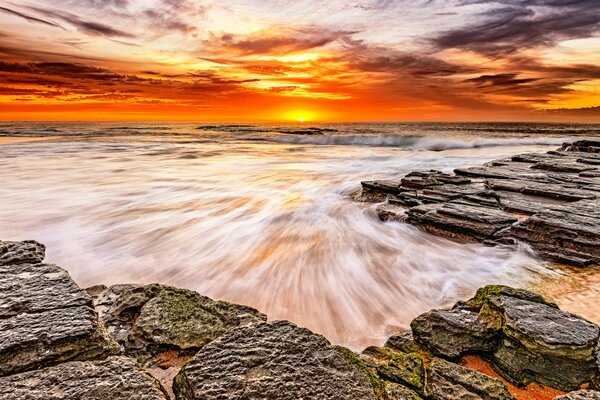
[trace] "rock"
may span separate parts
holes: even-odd
[[[28,263],[33,264],[42,262],[45,257],[45,246],[35,241],[9,242],[11,241],[0,241],[0,266],[13,264]]]
[[[513,399],[508,390],[505,384],[500,381],[478,372],[444,360],[437,358],[431,362],[428,368],[426,394],[433,400],[458,400],[467,399],[498,400],[506,400]]]
[[[52,264],[29,264],[24,261],[43,260],[43,246],[33,242],[26,242],[22,245],[13,243],[0,242],[0,247],[11,250],[3,255],[14,254],[4,258],[5,262],[18,262],[11,265],[5,264],[0,267],[0,376],[11,374],[70,360],[86,360],[114,353],[117,349],[115,343],[110,340],[98,322],[98,317],[92,306],[92,300],[86,292],[79,288],[64,270]]]
[[[372,354],[370,359],[374,361],[374,368],[378,376],[385,381],[400,384],[413,390],[422,395],[424,394],[425,374],[424,362],[420,356],[413,353],[395,353],[381,349],[383,353],[381,358],[375,358]]]
[[[399,193],[399,182],[389,181],[365,181],[361,183],[362,189],[356,198],[357,201],[370,202],[380,202],[385,201],[390,194],[395,194]]]
[[[523,385],[531,381],[562,390],[574,390],[593,381],[598,376],[598,369],[595,358],[600,332],[599,327],[573,314],[559,310],[555,305],[547,303],[540,297],[524,291],[515,291],[503,287],[489,286],[480,290],[472,303],[481,305],[480,315],[492,319],[500,318],[502,322],[502,337],[492,357],[492,361],[506,377],[517,384]]]
[[[428,231],[434,233],[441,233],[445,236],[470,239],[475,238],[481,240],[493,238],[495,233],[510,226],[518,220],[514,217],[494,208],[473,206],[463,204],[443,203],[413,207],[406,211],[407,216],[406,221],[423,228]]]
[[[497,235],[499,237],[509,237],[530,243],[535,249],[556,259],[560,258],[572,265],[581,266],[586,266],[600,263],[600,198],[589,200],[584,200],[566,205],[549,208],[539,212],[527,219],[523,220]]]
[[[420,315],[411,322],[412,331],[415,341],[437,355],[451,359],[456,359],[461,356],[470,353],[484,353],[493,351],[499,339],[498,335],[500,327],[492,322],[483,320],[479,316],[478,312],[459,307],[449,310],[433,310]]]
[[[124,357],[112,357],[106,360],[98,361],[71,361],[59,365],[0,378],[0,399],[25,400],[106,400],[164,400],[168,399],[164,390],[154,379],[139,369],[131,359]]]
[[[582,140],[547,153],[528,153],[489,162],[480,167],[457,168],[452,175],[437,171],[418,171],[409,173],[397,183],[379,183],[386,181],[363,182],[362,201],[386,202],[377,207],[378,217],[383,221],[407,222],[431,233],[459,240],[481,242],[489,245],[527,243],[545,259],[570,265],[584,267],[600,263],[600,212],[600,155],[596,140]]]
[[[133,355],[154,356],[163,351],[174,350],[192,354],[206,344],[217,338],[230,329],[246,322],[266,320],[265,316],[253,308],[210,299],[193,291],[155,284],[145,286],[121,285],[109,288],[95,300],[99,307],[103,307],[102,320],[115,340],[122,345],[127,353]]]
[[[418,394],[404,386],[390,382],[385,384],[384,392],[386,400],[423,400]]]
[[[271,324],[259,323],[235,328],[204,347],[197,354],[181,371],[175,379],[174,390],[178,400],[238,398],[242,399],[377,399],[375,392],[383,390],[382,384],[372,376],[360,358],[349,350],[333,346],[323,337],[285,321],[280,321]]]
[[[415,342],[411,331],[406,331],[399,334],[389,337],[384,346],[395,350],[407,353],[415,352],[420,350],[420,346]]]
[[[562,395],[554,398],[554,400],[600,400],[600,391],[584,390],[579,390]]]

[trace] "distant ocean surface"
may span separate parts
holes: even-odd
[[[325,335],[330,341],[357,349],[381,342],[421,312],[471,295],[481,284],[496,283],[529,286],[559,279],[560,272],[549,269],[527,248],[487,247],[475,244],[461,244],[433,236],[401,223],[380,223],[372,205],[353,202],[352,197],[363,180],[398,178],[412,170],[428,169],[452,170],[523,152],[552,150],[571,138],[600,136],[600,125],[519,124],[279,124],[121,123],[0,123],[0,240],[36,239],[48,246],[47,259],[67,269],[80,285],[159,282],[192,289],[212,297],[254,306],[267,314],[271,320],[287,319]],[[36,140],[11,142],[11,138]]]

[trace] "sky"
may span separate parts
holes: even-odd
[[[383,0],[85,0],[0,0],[0,120],[76,120],[289,121],[552,121],[600,122],[600,0],[431,0],[425,1]]]

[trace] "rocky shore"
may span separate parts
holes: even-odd
[[[583,140],[565,144],[557,150],[546,153],[528,153],[492,161],[480,167],[460,168],[450,174],[434,170],[413,172],[401,178],[382,181],[364,181],[357,200],[382,203],[378,208],[379,219],[401,221],[409,223],[434,234],[460,240],[474,241],[492,245],[501,244],[527,243],[541,256],[549,260],[573,266],[582,267],[600,264],[600,140]]]
[[[44,263],[45,246],[34,241],[0,242],[0,399],[157,399],[377,399],[381,400],[456,399],[600,399],[600,352],[600,328],[585,319],[564,311],[531,291],[500,286],[485,286],[469,301],[457,303],[453,308],[426,312],[412,321],[411,330],[390,338],[383,347],[369,347],[361,354],[333,345],[320,335],[286,321],[268,322],[265,315],[249,307],[214,300],[192,291],[160,285],[136,285],[96,286],[85,290],[78,287],[65,270],[55,265]],[[544,394],[529,398],[521,395],[534,385]],[[479,371],[468,362],[474,359],[490,369]]]

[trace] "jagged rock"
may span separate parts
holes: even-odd
[[[42,262],[45,256],[45,246],[35,241],[24,241],[20,242],[0,241],[0,266],[4,265],[26,263],[34,264],[37,263]]]
[[[33,242],[26,242],[22,245],[12,243],[0,242],[0,246],[11,249],[12,256],[4,259],[19,263],[0,266],[0,376],[15,373],[70,360],[86,360],[112,353],[117,350],[115,343],[110,340],[98,322],[97,315],[92,307],[92,300],[86,292],[79,288],[66,272],[57,266],[49,264],[29,264],[23,262],[43,259],[43,246]]]
[[[139,369],[131,359],[124,357],[112,357],[106,360],[98,361],[71,361],[59,365],[0,378],[0,399],[23,400],[129,400],[164,400],[168,399],[164,390],[153,378]]]
[[[584,390],[579,390],[562,395],[554,398],[553,400],[600,400],[600,391]]]
[[[426,393],[428,397],[434,400],[454,400],[471,399],[494,400],[505,400],[514,399],[509,392],[505,384],[500,381],[478,372],[444,360],[436,358],[430,364],[428,368]]]
[[[484,353],[493,351],[497,345],[498,339],[499,326],[492,321],[487,321],[480,318],[478,312],[464,308],[458,307],[450,310],[433,310],[420,315],[411,322],[412,331],[415,341],[437,355],[451,359],[456,359],[464,354],[477,352]]]
[[[266,316],[252,308],[221,301],[215,301],[196,292],[157,284],[143,286],[119,285],[108,289],[97,297],[96,303],[102,308],[102,319],[111,335],[122,345],[127,353],[149,356],[167,350],[179,350],[190,353],[194,352],[232,328],[250,321],[266,320]]]
[[[381,383],[371,376],[361,359],[349,350],[333,346],[323,337],[285,321],[270,324],[260,323],[235,328],[201,349],[198,353],[181,371],[175,379],[174,390],[179,400],[238,398],[242,399],[376,399],[375,390],[382,390]]]

